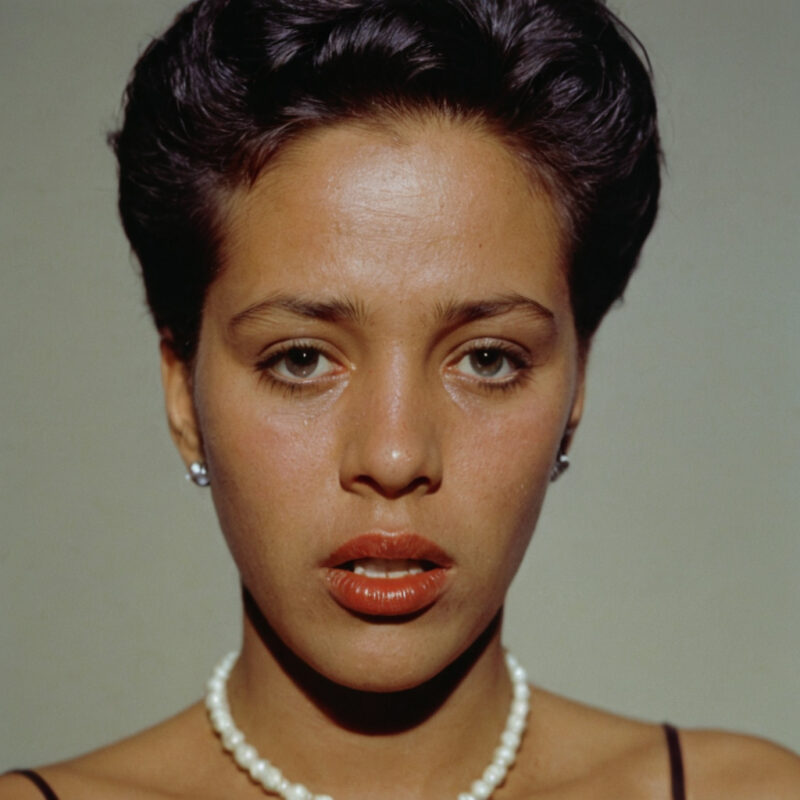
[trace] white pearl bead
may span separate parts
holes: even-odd
[[[471,787],[471,794],[475,795],[476,800],[488,800],[494,788],[482,780],[478,780],[474,781]]]
[[[520,744],[520,737],[518,733],[506,729],[501,736],[501,742],[505,745],[516,751]]]
[[[218,733],[223,737],[234,730],[234,725],[227,716],[224,716],[220,713],[215,712],[215,716],[211,720],[216,723],[215,726]]]
[[[241,731],[240,731],[234,727],[224,733],[222,739],[225,749],[232,751],[240,744],[244,742],[244,737]]]
[[[249,771],[250,766],[258,759],[258,755],[255,749],[250,745],[244,742],[237,746],[234,752],[234,757],[237,763],[244,769]]]
[[[262,785],[269,790],[274,791],[280,786],[283,779],[282,774],[278,768],[270,764],[269,763],[261,779]]]
[[[270,764],[264,759],[257,758],[250,766],[248,771],[254,781],[261,782]]]
[[[521,734],[525,730],[526,724],[526,720],[524,717],[520,717],[516,715],[512,715],[508,720],[507,726],[507,730],[511,731],[516,734]]]
[[[312,796],[311,792],[306,787],[301,784],[292,784],[288,789],[285,795],[286,800],[311,800]]]
[[[313,800],[333,800],[333,798],[329,795],[315,795]]]
[[[465,793],[460,793],[458,796],[457,800],[476,800],[476,799],[473,794]]]
[[[494,763],[508,767],[514,763],[515,759],[515,751],[511,748],[505,745],[502,745],[495,750]]]
[[[518,683],[514,685],[514,695],[516,699],[523,700],[528,700],[530,697],[530,689],[527,683]]]
[[[517,716],[526,717],[529,709],[529,705],[527,701],[521,700],[514,700],[511,707],[511,713]]]
[[[507,770],[503,767],[492,762],[484,771],[482,776],[482,780],[494,787],[498,786],[505,778]]]

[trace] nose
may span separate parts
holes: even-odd
[[[386,366],[352,387],[353,397],[348,406],[349,422],[346,426],[340,480],[346,490],[362,494],[378,494],[388,499],[414,494],[428,494],[436,491],[442,482],[442,456],[435,407],[431,390],[421,378],[413,379],[408,370],[395,362]]]

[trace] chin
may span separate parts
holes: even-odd
[[[455,623],[448,613],[440,615],[435,607],[412,619],[371,621],[357,620],[357,629],[332,633],[329,646],[297,654],[312,668],[330,681],[349,689],[365,692],[393,693],[417,689],[438,680],[451,685],[466,670],[499,634],[500,613],[495,608],[491,613],[481,614],[469,623],[463,619]]]
[[[244,595],[247,618],[263,643],[287,673],[304,685],[325,691],[324,683],[329,682],[328,692],[338,687],[361,692],[384,693],[402,692],[422,687],[452,668],[457,672],[471,664],[499,634],[501,614],[500,603],[470,609],[457,601],[440,602],[415,614],[401,617],[370,617],[357,614],[332,606],[324,614],[277,614],[270,620],[245,588]],[[266,602],[264,608],[276,608],[273,604]]]
[[[429,647],[421,651],[420,646],[399,645],[395,647],[353,648],[349,654],[340,654],[333,658],[326,658],[324,663],[310,665],[331,681],[347,688],[359,691],[387,693],[404,691],[416,688],[435,678],[458,654]]]

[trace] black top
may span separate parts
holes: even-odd
[[[666,739],[669,757],[672,794],[672,800],[686,800],[684,772],[680,741],[677,730],[671,725],[664,723],[663,728]],[[14,770],[15,773],[25,776],[35,784],[46,800],[60,800],[55,792],[39,774],[31,770]]]

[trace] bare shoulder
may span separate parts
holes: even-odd
[[[520,796],[538,795],[568,799],[585,797],[608,798],[629,798],[633,800],[667,800],[670,780],[665,734],[662,725],[625,717],[534,688],[532,695],[531,723],[519,764],[525,772],[526,793],[521,791]]]
[[[750,736],[707,730],[683,730],[680,735],[690,796],[699,800],[793,800],[800,798],[800,757],[787,749],[766,740]]]
[[[42,794],[29,779],[14,773],[0,776],[0,800],[42,800]]]
[[[528,785],[544,796],[563,797],[631,798],[637,800],[667,800],[672,795],[669,757],[664,726],[618,715],[535,689],[532,695],[531,727],[522,762]],[[688,800],[800,800],[800,758],[788,750],[759,738],[722,732],[680,729],[679,736],[684,765]]]
[[[202,707],[194,706],[185,711],[147,730],[114,744],[70,760],[42,767],[35,767],[36,771],[62,800],[74,797],[83,800],[159,800],[178,797],[204,797],[215,792],[214,767],[219,755],[213,737],[209,736]],[[42,800],[42,794],[30,780],[16,773],[0,777],[0,800]],[[205,782],[203,790],[197,788]]]

